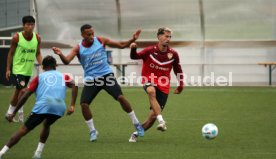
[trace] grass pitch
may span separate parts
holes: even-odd
[[[99,132],[98,141],[94,143],[89,142],[88,129],[82,117],[80,107],[78,105],[75,113],[71,116],[65,116],[53,125],[50,136],[45,147],[42,157],[46,159],[115,159],[212,159],[276,159],[276,89],[271,87],[225,87],[223,88],[186,88],[181,95],[170,94],[167,104],[163,113],[164,119],[167,121],[168,131],[163,133],[156,130],[156,124],[153,128],[146,132],[145,137],[139,139],[138,143],[128,143],[129,138],[134,129],[127,114],[122,111],[118,102],[114,101],[104,90],[97,96],[91,106],[94,113],[94,119],[96,128]],[[5,159],[24,159],[31,158],[36,148],[39,139],[40,125],[24,138],[3,157]],[[19,128],[20,124],[16,123],[9,124],[4,118],[13,89],[0,87],[0,149],[4,145],[13,133]],[[140,121],[144,120],[149,112],[148,99],[142,88],[123,88],[123,92],[133,107]],[[216,139],[209,141],[201,137],[201,127],[208,122],[215,123],[219,129],[219,134]],[[34,102],[34,96],[25,104],[25,117],[30,112]],[[67,103],[70,101],[70,93],[68,90]],[[81,93],[79,89],[79,98]]]

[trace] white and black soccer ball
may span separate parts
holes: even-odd
[[[216,125],[212,123],[209,123],[205,124],[202,128],[202,136],[207,139],[210,140],[216,138],[218,134],[218,129]]]

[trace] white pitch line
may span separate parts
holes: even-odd
[[[276,152],[270,152],[272,153],[268,152],[266,153],[248,153],[246,154],[255,155],[276,155]]]
[[[218,121],[216,120],[223,121],[230,121],[230,119],[188,119],[190,118],[184,119],[172,119],[166,118],[167,121],[185,121],[189,120],[196,121]]]
[[[138,152],[93,152],[91,153],[102,154],[107,154],[105,153],[110,154],[142,154],[140,153],[149,154],[158,154],[156,153],[160,154],[160,152],[144,152],[140,151]],[[168,154],[173,153],[175,152],[162,152]]]

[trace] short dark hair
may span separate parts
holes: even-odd
[[[82,25],[80,29],[81,33],[83,33],[85,29],[89,29],[93,27],[92,26],[88,24],[83,24],[85,25]]]
[[[56,69],[57,64],[56,60],[53,56],[47,55],[48,56],[44,57],[43,62],[42,60],[43,69],[52,68],[52,69]]]
[[[166,32],[168,32],[172,33],[172,30],[170,28],[164,27],[160,27],[162,28],[159,28],[157,32],[157,36],[162,35]]]
[[[35,23],[35,20],[33,16],[24,16],[22,19],[22,21],[23,25],[27,23]]]

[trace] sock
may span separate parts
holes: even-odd
[[[159,123],[165,123],[165,122],[161,114],[159,115],[157,115],[157,119]]]
[[[23,107],[25,106],[22,106],[18,111],[18,113],[23,113]]]
[[[94,130],[96,130],[94,126],[93,119],[89,119],[91,120],[85,121],[88,127],[90,132]]]
[[[139,124],[139,122],[134,112],[134,111],[131,112],[127,114],[130,116],[130,117],[133,124]]]
[[[42,152],[45,145],[44,143],[39,142],[37,147],[36,152]]]
[[[14,111],[16,107],[11,105],[10,103],[10,105],[7,113],[9,114],[13,114]]]
[[[136,130],[133,134],[137,137],[138,137],[138,132]]]
[[[5,154],[9,149],[9,147],[5,145],[0,152],[0,154]]]

